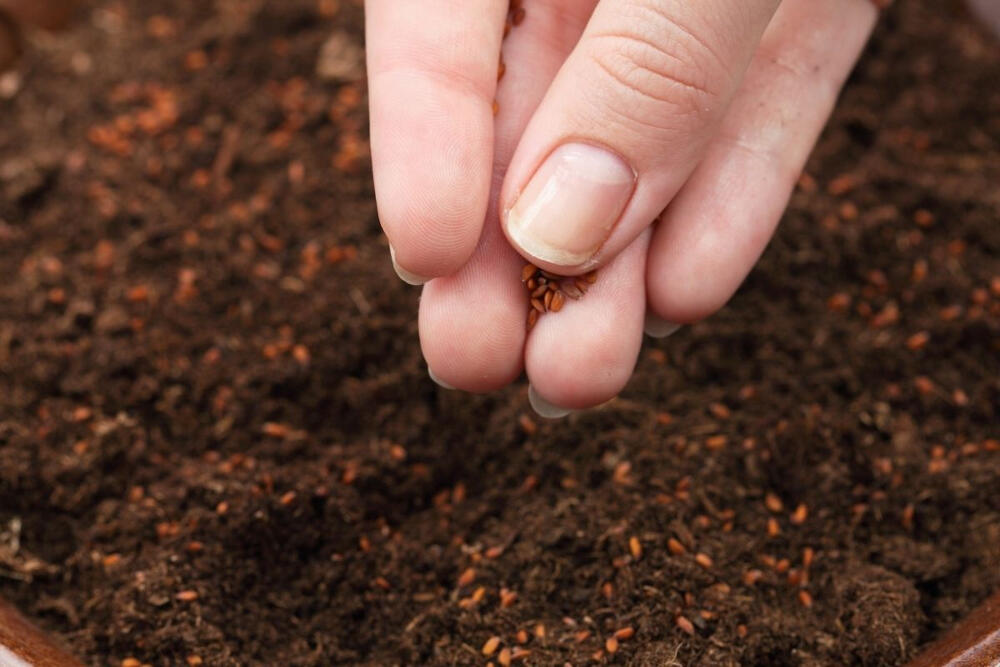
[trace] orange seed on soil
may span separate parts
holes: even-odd
[[[634,559],[639,560],[642,556],[642,547],[641,543],[637,537],[633,536],[629,540],[629,550],[631,554]]]
[[[482,654],[486,656],[490,656],[496,651],[499,646],[501,640],[499,636],[492,636],[484,643],[481,649]]]
[[[783,509],[783,504],[780,498],[775,494],[770,492],[765,495],[765,505],[768,510],[775,513],[781,512]]]
[[[694,627],[691,621],[684,616],[680,615],[676,617],[675,622],[678,628],[679,628],[684,632],[690,635],[694,635],[695,631]]]

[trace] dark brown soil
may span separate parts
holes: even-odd
[[[898,665],[1000,586],[1000,49],[953,3],[909,0],[890,11],[820,145],[775,242],[733,303],[712,319],[645,347],[633,382],[615,403],[551,424],[530,417],[524,384],[485,398],[441,390],[428,379],[415,334],[416,292],[395,279],[376,219],[366,158],[363,88],[316,75],[317,51],[332,32],[360,46],[361,8],[350,0],[320,2],[336,16],[320,16],[315,0],[102,3],[65,38],[35,40],[16,93],[0,106],[0,592],[93,663],[207,664],[485,664],[480,648],[492,636],[529,651],[528,664]],[[609,656],[606,640],[624,627],[617,647]]]

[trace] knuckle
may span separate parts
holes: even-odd
[[[665,106],[671,115],[700,116],[716,109],[729,74],[719,64],[714,54],[699,40],[679,28],[663,28],[662,21],[656,25],[645,22],[633,22],[636,26],[594,36],[598,42],[592,50],[592,57],[597,69],[610,79],[612,88],[624,89],[626,97],[640,101],[629,110],[651,123],[663,122]]]

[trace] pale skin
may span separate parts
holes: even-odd
[[[420,343],[432,377],[442,385],[472,392],[493,392],[527,373],[532,404],[541,415],[553,417],[603,403],[621,392],[633,371],[644,332],[657,337],[712,314],[726,303],[752,268],[773,233],[806,160],[876,22],[879,10],[867,0],[524,0],[525,20],[501,40],[508,0],[366,0],[373,171],[380,219],[393,250],[393,264],[404,281],[424,285],[419,312]],[[525,330],[526,296],[519,276],[526,259],[557,274],[574,275],[599,267],[598,279],[585,298],[541,318],[530,334]],[[497,83],[501,47],[507,73]]]

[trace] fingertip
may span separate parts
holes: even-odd
[[[449,390],[453,390],[457,388],[436,376],[432,369],[428,365],[427,371],[429,376],[432,381],[443,388]]]
[[[662,223],[653,238],[647,263],[647,293],[648,307],[646,325],[646,333],[654,337],[662,337],[674,332],[678,326],[695,323],[707,318],[722,308],[736,291],[750,267],[749,261],[732,255],[728,250],[732,244],[716,242],[707,232],[704,238],[695,239],[672,233]]]
[[[543,321],[533,333],[526,352],[526,362],[531,385],[537,397],[543,397],[547,403],[565,410],[579,410],[602,404],[617,395],[626,385],[634,367],[635,360],[632,348],[637,346],[621,340],[620,331],[615,327],[593,322],[588,331],[580,330],[572,339],[542,330]]]
[[[390,244],[393,264],[402,279],[411,284],[422,284],[432,278],[450,275],[456,272],[468,261],[475,249],[485,216],[485,203],[479,207],[474,201],[453,202],[447,194],[435,196],[426,194],[407,196],[403,188],[394,194],[381,197],[378,201],[379,217]]]
[[[677,331],[682,325],[662,318],[651,312],[647,312],[644,324],[644,331],[648,336],[658,339],[668,337]]]
[[[529,403],[534,411],[541,417],[547,419],[560,419],[572,413],[573,409],[561,407],[541,397],[532,385],[529,385],[528,396]]]
[[[501,294],[491,293],[497,286],[487,286],[460,274],[456,276],[435,280],[425,286],[419,309],[419,331],[421,348],[433,379],[440,384],[472,393],[484,393],[501,389],[516,380],[523,370],[523,350],[525,332],[522,314],[515,303]]]
[[[402,267],[397,261],[395,250],[391,244],[389,247],[391,263],[398,277],[404,282],[413,286],[421,286],[431,279],[412,272]]]

